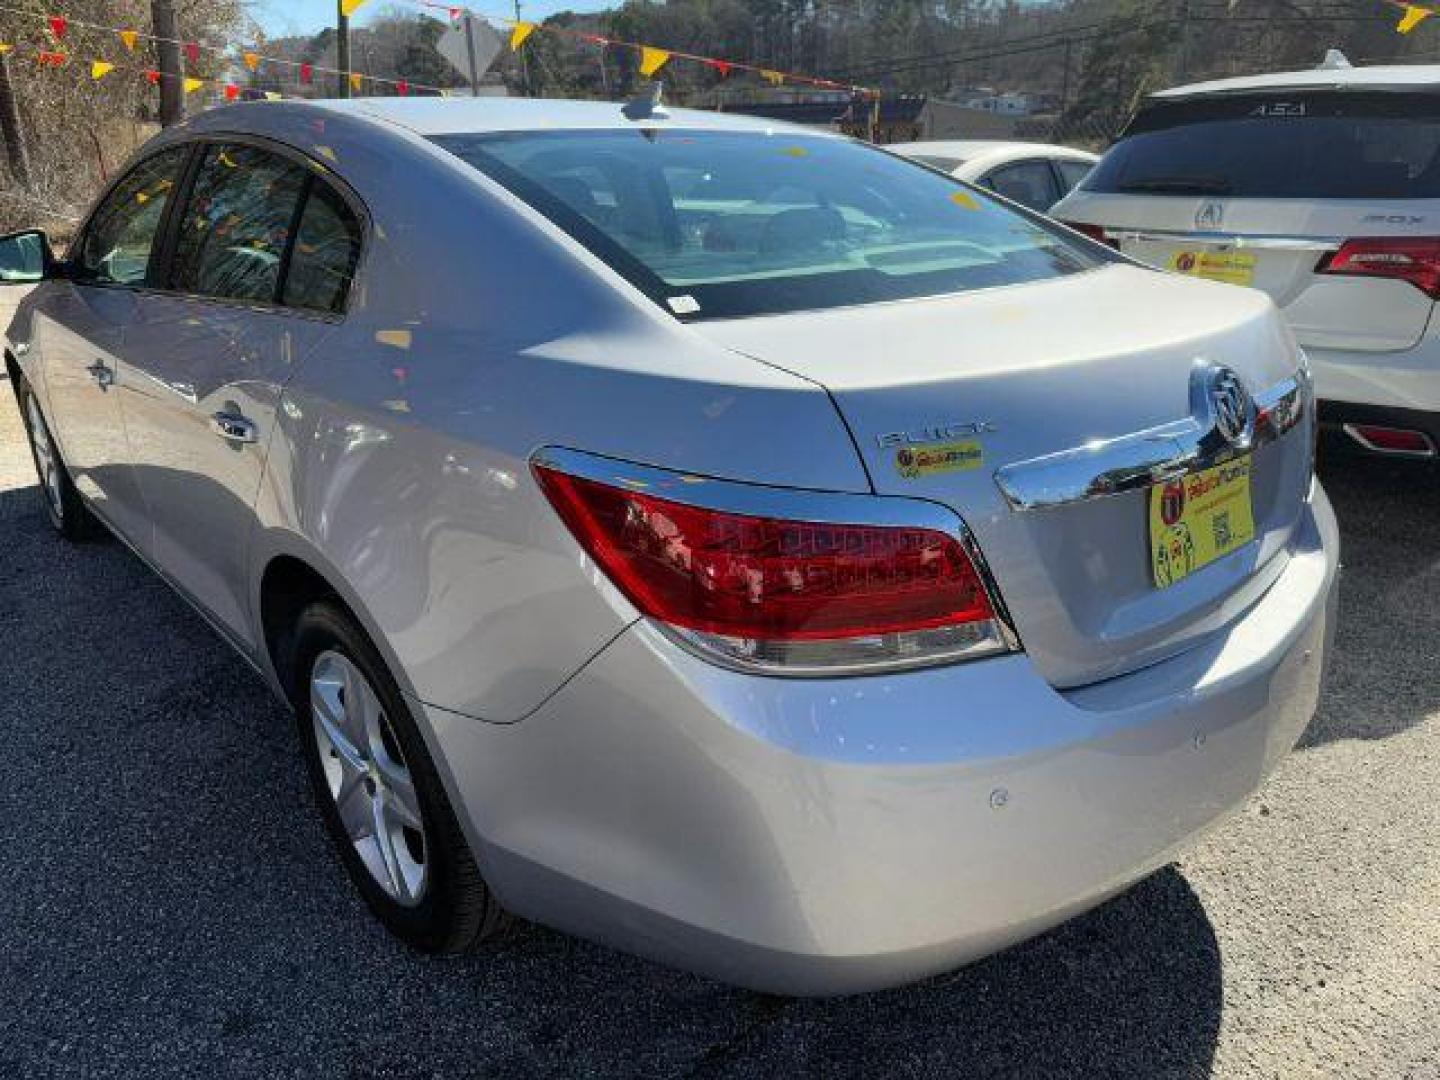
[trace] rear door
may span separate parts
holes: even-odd
[[[1123,252],[1164,269],[1262,289],[1282,308],[1303,345],[1361,351],[1391,351],[1413,347],[1425,333],[1433,309],[1433,298],[1409,280],[1328,273],[1345,241],[1393,237],[1440,237],[1440,95],[1413,91],[1282,90],[1160,101],[1148,105],[1082,186],[1055,209],[1061,219],[1102,226]]]
[[[155,560],[177,583],[243,641],[248,630],[245,561],[256,496],[281,390],[305,355],[331,331],[342,310],[359,251],[359,216],[343,196],[305,161],[268,148],[236,142],[205,145],[176,228],[165,290],[144,296],[124,340],[122,408],[132,444],[136,474],[153,519]]]

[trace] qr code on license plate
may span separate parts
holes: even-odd
[[[1213,538],[1216,549],[1228,548],[1233,542],[1229,511],[1225,511],[1216,514],[1212,520]]]

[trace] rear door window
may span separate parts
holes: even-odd
[[[204,297],[270,303],[277,299],[281,268],[309,173],[304,167],[277,154],[250,145],[216,144],[207,147],[179,225],[171,275],[173,289]]]
[[[1039,212],[1045,212],[1061,197],[1055,185],[1055,179],[1048,162],[1039,159],[1019,162],[999,167],[991,171],[981,183],[1003,196]]]
[[[1084,190],[1100,193],[1327,199],[1365,198],[1380,199],[1440,198],[1440,95],[1403,92],[1279,91],[1149,104],[1083,184]]]

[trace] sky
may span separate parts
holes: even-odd
[[[334,23],[336,12],[336,0],[252,0],[244,5],[269,37],[313,34]],[[522,18],[538,20],[561,11],[591,12],[617,6],[620,0],[521,0]],[[457,0],[479,14],[513,17],[513,0]],[[371,0],[352,18],[352,24],[362,25],[367,18],[394,6],[424,10],[416,5],[402,3],[397,5],[391,0]]]

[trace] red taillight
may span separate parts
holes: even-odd
[[[731,658],[763,655],[771,667],[924,661],[930,653],[956,653],[999,638],[994,609],[974,563],[956,537],[932,528],[814,521],[750,515],[692,505],[580,477],[538,463],[533,470],[545,493],[583,548],[640,611],[665,625],[705,637],[704,643]],[[857,640],[867,639],[874,645],[856,650]],[[825,653],[826,645],[843,646],[839,652]]]
[[[1339,250],[1322,258],[1315,271],[1320,274],[1388,278],[1406,281],[1420,289],[1433,299],[1440,299],[1440,238],[1389,237],[1346,240]]]
[[[1109,237],[1104,227],[1089,223],[1070,221],[1061,222],[1068,227],[1083,234],[1096,241],[1118,249],[1118,243]]]

